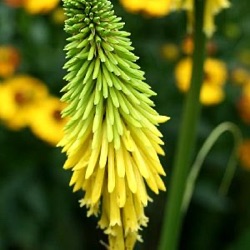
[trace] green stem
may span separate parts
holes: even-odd
[[[177,148],[176,156],[174,164],[173,171],[169,188],[168,198],[166,206],[166,210],[162,229],[159,250],[176,250],[178,246],[178,242],[182,221],[181,207],[188,174],[190,169],[191,157],[195,145],[197,124],[199,119],[200,109],[201,106],[199,100],[201,85],[203,81],[203,68],[205,53],[205,36],[202,30],[203,28],[203,16],[205,1],[203,0],[195,0],[195,16],[194,41],[195,47],[193,57],[193,62],[191,82],[190,90],[189,90],[184,108],[182,121]]]
[[[234,176],[236,170],[237,162],[238,151],[239,147],[242,142],[242,135],[240,130],[236,125],[229,123],[231,126],[229,129],[229,130],[232,134],[234,137],[235,143],[234,148],[230,157],[228,166],[222,180],[221,184],[219,188],[219,194],[224,195],[226,195],[228,191],[230,185]]]
[[[225,196],[231,183],[236,169],[237,163],[237,152],[242,140],[241,132],[239,128],[234,124],[230,122],[223,122],[214,129],[204,143],[202,147],[197,155],[188,177],[184,195],[183,200],[182,209],[182,213],[184,217],[186,213],[191,200],[195,185],[197,179],[204,161],[209,152],[218,140],[221,135],[226,132],[230,132],[233,136],[234,140],[234,147],[230,156],[226,170],[220,186],[219,193]]]

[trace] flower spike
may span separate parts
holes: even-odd
[[[151,95],[156,95],[144,81],[144,73],[136,63],[138,57],[134,55],[128,32],[122,31],[124,24],[114,13],[112,3],[107,0],[64,0],[64,7],[67,18],[65,22],[65,31],[69,34],[68,43],[65,48],[67,61],[63,67],[68,71],[64,79],[69,83],[62,89],[64,93],[62,101],[68,103],[61,116],[69,118],[63,138],[59,144],[67,155],[67,159],[64,165],[64,169],[71,169],[73,173],[70,182],[74,192],[80,190],[84,191],[84,197],[80,202],[80,206],[86,206],[88,210],[87,215],[100,215],[99,226],[108,235],[110,249],[128,250],[133,248],[136,241],[140,239],[139,234],[141,227],[147,225],[148,219],[144,214],[144,208],[150,199],[147,194],[146,184],[154,192],[158,194],[160,190],[166,190],[160,175],[166,175],[157,154],[165,155],[161,147],[164,143],[161,139],[162,135],[156,126],[160,123],[167,121],[168,117],[159,115],[153,108],[154,104],[150,99]]]

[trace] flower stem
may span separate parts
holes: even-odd
[[[195,185],[197,179],[200,172],[202,166],[208,154],[211,149],[222,135],[227,132],[231,133],[234,139],[234,146],[228,162],[222,182],[220,186],[219,191],[220,195],[226,195],[227,192],[234,176],[237,164],[237,155],[238,149],[242,141],[242,137],[240,129],[234,124],[230,122],[223,122],[216,127],[210,134],[205,141],[203,145],[199,151],[193,164],[187,180],[186,186],[184,194],[182,208],[182,212],[183,216],[184,216],[189,206],[191,200]]]
[[[161,235],[159,250],[176,250],[178,246],[178,241],[180,233],[182,221],[181,207],[188,174],[190,170],[191,157],[195,145],[197,124],[198,123],[201,106],[199,100],[201,85],[203,81],[203,68],[205,53],[205,36],[202,30],[203,28],[203,17],[205,1],[203,0],[195,0],[195,7],[194,41],[195,49],[194,47],[192,73],[190,89],[188,93],[183,112],[182,123],[180,129],[179,137],[171,181],[169,188],[169,195],[166,206],[166,210]]]

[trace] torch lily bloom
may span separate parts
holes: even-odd
[[[80,206],[86,206],[88,210],[88,216],[95,215],[100,217],[98,224],[108,236],[110,249],[128,250],[133,248],[136,240],[140,240],[139,231],[142,227],[147,225],[148,219],[143,212],[150,199],[147,193],[146,185],[154,192],[158,194],[160,190],[165,190],[165,186],[160,176],[166,174],[158,158],[158,154],[164,155],[162,136],[157,127],[159,123],[167,121],[168,117],[159,115],[153,108],[154,104],[150,97],[155,94],[145,82],[144,74],[136,63],[137,57],[133,54],[129,34],[121,30],[124,25],[119,17],[115,16],[111,2],[107,0],[64,0],[64,6],[67,18],[64,29],[69,33],[68,43],[65,48],[67,52],[65,68],[68,72],[64,79],[69,83],[63,88],[64,94],[61,101],[68,103],[63,112],[63,117],[68,117],[70,121],[66,124],[64,137],[59,144],[68,157],[63,168],[72,170],[72,177],[70,183],[74,191],[80,190],[84,191],[84,197],[80,201]]]

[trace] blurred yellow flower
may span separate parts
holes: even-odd
[[[35,78],[25,75],[19,75],[21,76],[16,76],[5,81],[1,84],[0,93],[0,119],[9,127],[13,129],[19,129],[28,125],[31,117],[31,111],[36,103],[42,100],[47,96],[48,92],[46,86],[39,80]]]
[[[223,84],[224,86],[227,76],[227,72],[225,64],[221,61],[211,58],[207,58],[204,64],[204,78],[201,90],[200,99],[201,103],[205,105],[212,105],[217,104],[223,101],[224,97]],[[192,61],[189,57],[180,61],[177,65],[175,71],[175,75],[177,87],[183,92],[187,92],[190,86],[191,75],[192,67]]]
[[[61,111],[65,108],[65,104],[61,102],[58,98],[54,97],[48,97],[48,98],[39,103],[33,110],[31,119],[30,120],[30,124],[29,124],[32,131],[36,136],[49,143],[53,145],[55,145],[62,139],[63,135],[63,127],[64,127],[66,123],[66,119],[61,117]]]
[[[216,27],[214,23],[214,16],[219,13],[222,9],[229,8],[231,3],[227,0],[207,0],[205,4],[204,21],[203,30],[208,37],[211,37],[216,29]],[[194,0],[182,0],[184,1],[178,0],[172,0],[172,9],[174,10],[183,9],[187,11],[189,19],[189,23],[188,27],[192,30],[192,24],[194,20],[193,17],[194,9]]]
[[[170,13],[170,11],[182,10],[186,10],[188,14],[189,22],[188,27],[189,31],[192,31],[194,18],[193,19],[194,9],[194,0],[120,0],[120,2],[125,9],[130,12],[135,13],[142,13],[154,17],[161,17],[166,15]],[[205,4],[204,17],[204,22],[203,29],[205,33],[208,37],[212,36],[216,29],[214,22],[214,16],[219,13],[222,9],[229,8],[230,4],[229,0],[207,0]]]
[[[156,17],[160,17],[168,14],[170,10],[170,6],[171,0],[120,0],[121,3],[124,8],[128,11],[134,13],[142,13],[149,16]]]
[[[239,159],[242,166],[243,167],[248,170],[250,170],[250,139],[246,139],[248,140],[244,140],[240,146],[239,151]]]
[[[207,0],[206,3],[204,17],[204,24],[203,29],[207,36],[210,37],[212,36],[216,29],[216,27],[214,23],[214,16],[222,10],[222,9],[231,7],[230,6],[230,4],[228,0]]]
[[[43,14],[47,13],[51,11],[57,7],[60,1],[61,0],[23,0],[23,6],[26,11],[31,14]]]
[[[10,76],[13,75],[19,64],[20,60],[19,52],[14,47],[6,45],[7,46],[0,46],[0,77],[5,78]]]
[[[142,13],[154,17],[159,17],[164,16],[170,13],[170,11],[182,10],[186,10],[188,14],[189,21],[188,28],[191,32],[193,28],[193,23],[194,19],[193,16],[195,8],[194,7],[194,0],[120,0],[120,2],[125,9],[130,12],[135,13]],[[222,9],[229,8],[230,4],[229,0],[207,0],[205,4],[204,17],[204,22],[203,29],[205,33],[208,37],[212,36],[216,29],[214,22],[214,16],[219,13]]]

